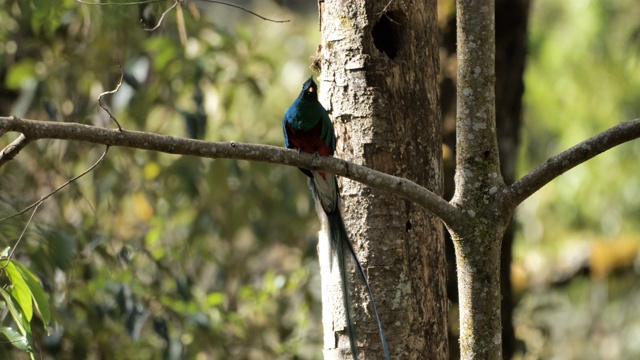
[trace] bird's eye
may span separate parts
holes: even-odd
[[[313,93],[314,92],[314,88],[312,87],[311,87],[306,91],[309,93]]]

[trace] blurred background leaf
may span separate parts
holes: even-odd
[[[116,148],[99,168],[42,205],[15,256],[41,280],[51,302],[51,334],[47,336],[41,327],[33,327],[36,351],[44,356],[156,359],[205,358],[321,358],[321,327],[315,239],[319,228],[304,179],[296,169],[234,161],[198,159]],[[170,2],[145,6],[90,6],[67,0],[58,2],[0,0],[0,113],[110,127],[115,126],[97,106],[98,94],[115,87],[119,77],[117,62],[122,64],[126,78],[119,92],[104,99],[124,128],[217,141],[244,141],[282,146],[281,121],[283,113],[309,74],[308,59],[320,37],[313,16],[315,5],[288,9],[270,1],[243,4],[265,16],[293,20],[284,24],[269,23],[228,7],[201,2],[183,3],[186,43],[178,35],[177,11],[170,12],[155,33],[142,30],[139,20],[153,27]],[[0,217],[14,213],[89,166],[104,150],[87,144],[43,141],[30,145],[19,158],[3,168],[0,177]],[[23,216],[0,225],[2,245],[13,245],[28,217]],[[0,347],[0,357],[21,356],[6,343]],[[2,137],[0,147],[14,138]]]
[[[640,347],[635,340],[640,332],[640,313],[634,309],[640,300],[640,221],[640,141],[634,141],[618,147],[564,174],[522,204],[518,212],[519,230],[514,248],[513,281],[520,302],[515,313],[516,335],[524,343],[518,358],[630,359],[640,357]],[[640,41],[638,43],[640,4],[634,0],[573,2],[537,0],[532,2],[532,15],[529,34],[529,55],[526,71],[525,113],[519,164],[521,175],[547,158],[617,123],[640,117]]]

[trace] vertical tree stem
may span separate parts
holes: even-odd
[[[456,190],[452,203],[462,211],[466,218],[463,225],[451,230],[456,250],[460,304],[460,347],[462,359],[501,359],[500,281],[499,276],[501,240],[511,213],[511,207],[505,206],[506,188],[501,176],[496,132],[495,109],[495,0],[457,0],[458,79],[457,102],[457,145]]]

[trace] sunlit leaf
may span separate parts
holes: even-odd
[[[13,285],[11,293],[15,298],[23,313],[27,322],[31,321],[33,314],[33,305],[31,292],[21,272],[18,270],[13,261],[10,261],[7,265],[6,270],[7,274]]]
[[[28,286],[34,301],[37,310],[40,314],[44,323],[45,331],[46,329],[48,333],[48,326],[50,322],[50,310],[49,303],[46,296],[41,284],[35,275],[28,269],[22,264],[16,261],[12,261],[12,262],[22,275],[25,281]]]
[[[31,338],[31,330],[29,322],[26,319],[22,310],[17,303],[14,297],[8,292],[0,287],[0,294],[4,299],[8,307],[14,321],[18,327],[21,334],[26,337],[29,342]]]

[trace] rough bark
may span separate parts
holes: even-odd
[[[321,99],[332,115],[338,136],[338,156],[381,171],[410,179],[438,194],[442,194],[441,131],[437,82],[438,68],[436,2],[412,1],[324,1],[321,28],[322,32],[321,75]],[[342,180],[343,212],[349,233],[369,277],[391,349],[392,359],[447,359],[445,265],[441,223],[428,212],[411,203],[348,180]],[[381,348],[374,319],[367,307],[368,301],[362,285],[356,285],[353,301],[355,305],[356,329],[363,356],[367,358],[381,358]],[[334,307],[325,307],[330,312],[325,323],[325,355],[329,358],[349,357],[348,342],[341,326],[343,313]],[[334,287],[322,291],[337,291]]]

